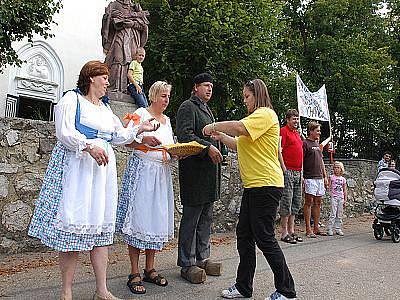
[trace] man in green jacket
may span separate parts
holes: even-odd
[[[180,105],[177,114],[176,132],[179,142],[187,142],[196,141],[201,144],[207,146],[200,154],[188,157],[179,161],[180,196],[183,207],[183,215],[181,220],[179,233],[178,264],[181,268],[181,276],[192,283],[203,283],[206,279],[206,275],[212,275],[217,276],[221,275],[221,263],[209,261],[210,253],[210,238],[213,208],[213,202],[218,200],[220,175],[220,164],[223,158],[218,148],[218,142],[202,135],[202,129],[205,125],[215,122],[214,116],[207,104],[212,95],[213,85],[213,80],[210,74],[202,73],[194,76],[194,83],[191,97]]]

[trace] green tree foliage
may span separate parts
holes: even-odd
[[[50,36],[48,32],[52,23],[52,17],[61,7],[61,1],[55,0],[0,0],[0,70],[7,64],[21,63],[15,51],[11,46],[13,42],[22,40],[27,37],[29,41],[31,41],[34,33],[38,34],[46,38]]]
[[[397,86],[395,86],[394,90],[397,91],[397,97],[396,106],[397,110],[400,110],[400,2],[396,0],[396,1],[391,0],[385,2],[387,10],[388,10],[387,15],[387,19],[388,23],[387,26],[389,34],[390,40],[390,52],[394,61],[393,71],[394,75],[397,79]]]
[[[393,65],[390,71],[392,72],[395,81],[392,88],[394,96],[394,100],[393,103],[397,111],[400,111],[400,2],[398,1],[390,0],[385,2],[387,13],[387,31],[389,34],[389,51],[394,61]],[[400,150],[400,131],[395,129],[393,136],[394,137],[393,150],[399,154]]]
[[[322,0],[305,2],[296,0],[289,0],[284,9],[286,17],[285,21],[289,28],[281,48],[284,53],[285,63],[289,69],[300,74],[303,80],[311,90],[317,90],[322,84],[326,84],[334,136],[338,145],[339,155],[347,156],[354,152],[358,152],[360,157],[379,158],[381,149],[393,149],[399,146],[396,136],[400,128],[400,121],[396,106],[396,84],[393,73],[394,60],[390,53],[390,45],[385,18],[378,12],[381,8],[381,1],[365,0]]]
[[[215,94],[211,104],[220,119],[231,119],[242,117],[245,113],[242,101],[242,86],[245,80],[258,77],[267,82],[275,109],[282,118],[287,108],[297,107],[295,77],[298,72],[309,89],[315,91],[326,84],[334,137],[337,143],[339,156],[349,157],[354,151],[364,158],[379,158],[382,151],[387,149],[400,153],[400,120],[399,116],[400,102],[400,2],[393,0],[291,0],[283,1],[261,0],[244,1],[200,0],[164,0],[160,1],[144,0],[140,4],[151,12],[150,37],[147,47],[147,57],[144,64],[146,80],[148,84],[160,79],[165,79],[173,84],[173,92],[169,115],[173,116],[179,104],[189,96],[193,77],[197,72],[210,71],[215,79]],[[382,9],[385,5],[388,10],[386,15]],[[324,123],[326,138],[328,128]]]
[[[278,18],[281,10],[281,1],[263,0],[251,1],[199,0],[155,1],[140,1],[143,8],[149,10],[151,15],[146,59],[144,63],[146,80],[150,84],[156,80],[165,79],[173,84],[173,93],[170,108],[172,117],[181,102],[189,97],[192,86],[192,79],[196,73],[207,71],[213,75],[215,83],[214,96],[210,103],[219,119],[236,118],[242,116],[245,112],[242,97],[242,86],[245,81],[258,77],[267,81],[274,75],[278,54],[276,49],[279,38]]]

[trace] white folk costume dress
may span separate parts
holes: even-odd
[[[115,116],[107,104],[102,102],[100,106],[93,104],[81,96],[80,91],[76,90],[67,92],[55,107],[55,120],[56,134],[58,141],[52,152],[39,197],[36,203],[35,212],[30,225],[28,235],[39,238],[46,246],[62,252],[91,250],[95,247],[112,244],[115,227],[116,212],[118,199],[117,175],[115,154],[110,144],[125,144],[130,143],[134,140],[141,141],[137,136],[138,127],[131,122],[125,129],[117,116]],[[96,145],[104,149],[108,155],[109,163],[105,166],[98,166],[95,160],[84,150],[87,144]]]
[[[158,151],[146,146],[139,146],[130,155],[123,179],[118,207],[116,231],[122,234],[126,243],[136,248],[143,249],[161,250],[168,241],[173,238],[174,228],[174,198],[169,154],[164,151]],[[173,133],[169,118],[166,116],[166,124],[161,124],[157,131],[143,134],[154,136],[161,141],[162,145],[173,144]],[[134,114],[137,122],[142,122],[152,117],[146,108],[138,108]]]

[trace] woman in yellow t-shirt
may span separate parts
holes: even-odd
[[[239,121],[226,121],[209,124],[203,128],[203,135],[209,135],[223,143],[233,150],[237,150],[240,172],[244,187],[239,219],[236,232],[237,236],[237,246],[240,258],[237,274],[236,283],[231,287],[222,291],[222,297],[227,298],[234,298],[251,297],[253,292],[253,280],[256,264],[256,253],[255,244],[262,251],[274,274],[276,291],[266,299],[294,299],[296,295],[294,282],[286,263],[284,255],[275,237],[275,219],[284,184],[283,174],[279,164],[278,155],[279,134],[280,130],[278,118],[272,106],[265,83],[259,79],[246,82],[243,89],[244,102],[248,110],[249,115]]]

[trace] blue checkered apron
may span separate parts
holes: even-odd
[[[43,244],[55,250],[64,252],[75,251],[84,251],[91,250],[96,247],[109,245],[113,243],[113,233],[91,234],[78,234],[66,232],[55,228],[54,223],[62,196],[63,183],[63,174],[64,166],[66,162],[68,149],[58,141],[52,152],[51,157],[45,175],[41,190],[35,206],[35,211],[30,224],[28,235],[39,238]]]
[[[119,197],[117,212],[116,228],[116,232],[121,234],[125,242],[129,245],[139,249],[160,250],[165,246],[165,242],[160,242],[144,241],[130,235],[122,233],[122,229],[125,221],[126,215],[128,208],[129,201],[135,201],[135,197],[136,193],[137,185],[140,184],[140,174],[143,164],[143,160],[134,155],[130,155],[123,177],[121,191]]]

